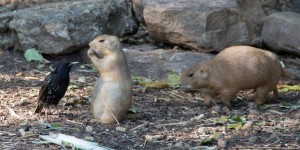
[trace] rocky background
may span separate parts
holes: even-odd
[[[93,38],[100,34],[111,34],[120,37],[124,44],[123,49],[126,53],[132,73],[136,75],[149,77],[153,79],[164,79],[171,72],[179,73],[188,66],[215,56],[210,52],[216,52],[233,45],[249,45],[270,50],[277,53],[282,52],[294,58],[300,56],[300,9],[300,2],[289,0],[217,0],[213,1],[207,0],[175,0],[171,2],[165,0],[68,0],[2,0],[0,12],[0,49],[5,50],[20,50],[24,51],[30,48],[35,48],[43,54],[60,55],[76,52],[82,56],[82,60],[88,61],[85,55],[88,44]],[[296,66],[294,72],[299,73]],[[290,60],[299,65],[298,61]]]
[[[57,149],[68,149],[54,144],[46,144],[39,136],[57,132],[92,141],[114,149],[148,149],[152,150],[161,149],[189,149],[193,150],[204,149],[300,149],[300,104],[299,81],[287,81],[281,80],[277,86],[280,93],[278,99],[272,98],[270,93],[268,102],[261,106],[256,106],[252,101],[255,94],[251,91],[239,92],[232,102],[233,108],[224,107],[217,97],[214,105],[210,107],[203,105],[203,96],[201,92],[184,92],[178,88],[178,75],[188,66],[213,57],[220,51],[226,47],[234,45],[250,45],[272,51],[277,53],[288,69],[300,76],[299,42],[299,27],[300,0],[140,0],[0,0],[0,149],[11,150],[19,149],[26,150]],[[89,97],[98,75],[90,63],[86,55],[89,41],[99,34],[110,34],[117,35],[122,40],[123,50],[126,54],[135,84],[133,90],[132,116],[119,124],[107,125],[98,123],[91,115]],[[59,114],[52,109],[53,114],[49,115],[50,120],[43,122],[44,114],[40,116],[33,114],[41,84],[45,77],[59,60],[80,61],[79,65],[74,66],[70,74],[71,79],[69,88],[58,106]],[[23,52],[33,47],[46,57],[52,64],[26,60]],[[161,88],[167,84],[171,88]],[[166,79],[169,75],[174,78]]]

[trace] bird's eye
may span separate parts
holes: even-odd
[[[104,39],[100,39],[99,42],[104,42],[105,40]]]
[[[193,75],[193,73],[189,73],[188,77],[192,77]]]

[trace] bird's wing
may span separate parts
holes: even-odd
[[[39,92],[38,101],[40,101],[40,99],[44,92],[48,87],[51,82],[51,78],[55,78],[55,73],[51,72],[48,76],[47,75],[43,82]]]
[[[55,76],[55,73],[51,72],[53,73],[51,73],[47,76],[46,77],[43,82],[39,92],[39,95],[37,101],[38,105],[35,111],[35,113],[40,113],[42,111],[44,102],[43,96],[45,91],[49,88],[48,87],[50,84],[52,80],[50,79],[55,78],[56,74]]]

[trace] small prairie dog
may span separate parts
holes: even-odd
[[[198,89],[204,93],[204,104],[209,105],[213,97],[220,95],[225,106],[230,107],[230,99],[234,97],[236,93],[240,90],[254,89],[256,93],[255,102],[258,105],[265,103],[269,92],[273,90],[273,94],[276,98],[278,94],[276,85],[278,82],[281,76],[290,77],[290,73],[283,69],[276,55],[268,51],[248,46],[234,46],[225,49],[218,54],[213,59],[199,63],[187,69],[182,73],[181,84],[183,89]]]
[[[89,44],[90,48],[88,51],[88,55],[96,69],[100,75],[98,79],[95,84],[92,94],[92,111],[95,118],[100,120],[101,123],[114,123],[123,119],[126,115],[131,105],[132,99],[133,84],[128,67],[127,61],[125,56],[121,48],[121,44],[117,37],[108,35],[101,35],[92,40]]]

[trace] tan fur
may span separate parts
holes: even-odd
[[[230,99],[234,97],[236,93],[240,90],[254,89],[256,93],[255,102],[258,105],[265,103],[269,92],[273,91],[275,98],[278,94],[276,86],[281,76],[287,76],[288,72],[283,69],[276,55],[270,52],[252,47],[248,46],[234,46],[225,49],[209,61],[202,62],[185,70],[182,74],[181,84],[182,82],[182,88],[199,89],[204,92],[205,96],[204,98],[205,104],[209,105],[212,98],[220,94],[222,100],[226,106],[230,107]]]
[[[133,86],[131,77],[126,58],[121,48],[121,45],[117,37],[113,36],[106,35],[102,35],[97,37],[89,43],[90,48],[88,51],[88,55],[100,75],[98,80],[96,82],[92,94],[92,111],[95,118],[100,120],[101,123],[115,123],[116,121],[114,115],[119,122],[126,116],[127,112],[131,105],[132,99],[132,94]]]

